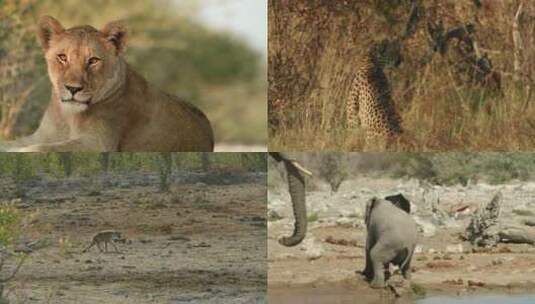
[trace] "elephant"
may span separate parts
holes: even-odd
[[[289,191],[292,203],[295,220],[294,227],[294,231],[292,235],[288,237],[284,237],[279,240],[279,243],[285,246],[295,246],[302,242],[306,234],[307,228],[307,219],[305,195],[305,175],[312,175],[308,170],[303,167],[296,161],[287,156],[286,154],[278,152],[270,152],[269,154],[275,161],[284,163],[288,176]]]
[[[295,246],[301,243],[306,235],[307,229],[306,195],[305,192],[305,175],[312,176],[312,173],[305,168],[296,161],[284,153],[278,152],[269,152],[269,154],[275,161],[284,163],[288,176],[288,183],[289,191],[292,203],[295,220],[294,227],[294,231],[292,235],[288,237],[284,237],[279,240],[279,243],[286,247]],[[384,198],[393,204],[408,213],[410,213],[410,203],[401,193]]]
[[[413,218],[404,210],[388,201],[373,197],[366,205],[365,222],[367,229],[367,235],[365,251],[366,261],[365,269],[361,272],[371,283],[371,288],[385,288],[385,270],[391,264],[399,266],[402,274],[405,279],[410,279],[410,266],[417,240],[417,227]]]

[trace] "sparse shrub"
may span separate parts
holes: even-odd
[[[309,223],[316,222],[319,218],[319,217],[318,213],[313,213],[309,215],[308,214],[307,220]]]
[[[21,215],[20,211],[11,203],[4,203],[0,205],[0,246],[6,246],[11,244],[12,240],[17,237],[20,231],[20,227]]]
[[[421,285],[416,283],[411,283],[411,285],[410,286],[412,291],[416,297],[421,298],[425,297],[427,293],[426,289]]]
[[[58,241],[59,251],[60,255],[64,257],[70,257],[72,253],[75,246],[74,245],[70,240],[68,237],[61,237]]]

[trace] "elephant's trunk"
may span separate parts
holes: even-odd
[[[299,169],[290,161],[284,161],[285,166],[288,174],[288,179],[289,191],[291,198],[295,218],[294,231],[291,237],[284,237],[279,240],[279,243],[285,246],[294,246],[300,243],[305,237],[307,229],[307,217],[305,197],[305,180]]]

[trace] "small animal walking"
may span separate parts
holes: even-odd
[[[383,40],[372,45],[365,56],[361,59],[356,71],[347,103],[346,110],[347,128],[352,129],[358,126],[362,127],[365,131],[365,145],[364,150],[369,151],[383,151],[391,149],[392,144],[397,140],[402,131],[401,124],[401,120],[392,101],[390,84],[383,70],[384,67],[391,66],[397,67],[401,61],[400,46],[398,41]]]
[[[82,251],[83,253],[87,252],[90,248],[96,245],[100,251],[101,252],[103,251],[100,245],[104,242],[104,252],[108,252],[107,247],[108,243],[112,244],[112,245],[115,249],[116,252],[119,252],[117,246],[113,243],[118,242],[119,242],[124,240],[120,232],[113,230],[103,230],[105,231],[98,232],[92,239],[92,241],[89,246]]]

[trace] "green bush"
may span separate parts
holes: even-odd
[[[6,246],[10,244],[14,238],[16,238],[19,232],[19,228],[21,217],[20,211],[12,204],[5,203],[0,205],[0,245]]]

